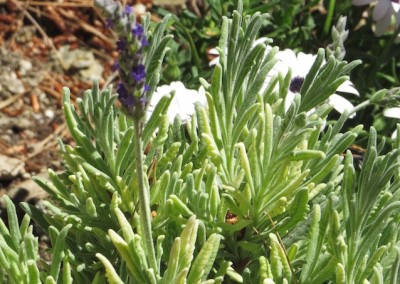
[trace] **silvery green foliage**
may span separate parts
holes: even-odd
[[[69,229],[73,225],[67,225],[60,232],[53,226],[49,226],[49,234],[53,248],[53,259],[51,264],[39,263],[40,259],[38,252],[38,238],[33,235],[33,226],[29,225],[30,221],[30,217],[26,214],[18,227],[18,219],[15,206],[7,195],[2,199],[5,203],[8,215],[8,229],[0,218],[0,266],[1,268],[0,283],[39,283],[43,282],[50,283],[57,283],[57,281],[65,283],[72,283],[70,259],[71,255],[65,249],[65,239]],[[63,268],[61,271],[61,264]]]
[[[347,17],[343,16],[340,16],[336,25],[332,27],[332,35],[333,43],[328,45],[327,50],[329,53],[335,55],[335,57],[341,60],[343,59],[346,53],[344,45],[344,41],[348,38],[349,31],[345,29],[347,20]]]
[[[196,107],[196,115],[184,126],[178,116],[172,126],[168,123],[167,110],[171,97],[162,98],[142,132],[145,172],[148,178],[151,208],[154,213],[152,224],[157,265],[153,269],[143,241],[148,237],[141,230],[137,201],[138,197],[132,123],[114,105],[115,96],[111,87],[100,91],[96,83],[78,102],[79,114],[69,100],[69,91],[64,88],[64,112],[75,146],[59,145],[66,169],[61,175],[49,170],[50,181],[35,179],[53,198],[44,202],[46,213],[26,204],[21,205],[29,216],[50,234],[53,246],[53,263],[39,272],[39,268],[33,264],[37,258],[37,243],[27,228],[29,219],[24,219],[19,230],[16,216],[10,218],[10,231],[1,223],[0,260],[4,279],[18,275],[19,279],[38,279],[42,282],[91,283],[236,283],[397,283],[400,261],[399,223],[400,197],[399,140],[388,154],[381,155],[384,142],[377,144],[376,132],[371,128],[368,147],[361,170],[355,170],[350,151],[343,155],[362,130],[361,125],[345,133],[340,132],[349,115],[345,112],[337,122],[325,124],[331,107],[324,103],[358,62],[347,63],[331,56],[324,65],[325,52],[321,49],[299,95],[295,99],[286,113],[284,103],[292,74],[278,76],[263,90],[264,78],[273,67],[276,49],[267,49],[266,43],[253,44],[266,18],[265,14],[258,13],[242,18],[240,6],[231,19],[224,18],[219,49],[221,57],[210,80],[202,80],[207,92],[208,108]],[[161,39],[166,23],[158,25],[156,38]],[[28,246],[27,256],[19,252]],[[10,213],[13,208],[6,199]]]

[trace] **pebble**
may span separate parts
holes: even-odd
[[[26,75],[28,71],[32,69],[32,63],[29,61],[22,59],[19,62],[19,72],[21,76],[25,76]]]
[[[12,71],[5,73],[5,72],[1,74],[1,80],[2,84],[6,89],[12,93],[17,94],[24,93],[25,91],[25,89],[22,83],[17,77],[16,73]]]
[[[44,114],[48,119],[52,120],[55,116],[55,115],[54,111],[50,109],[46,109],[44,113]]]
[[[10,157],[3,155],[0,154],[0,181],[7,181],[11,180],[15,178],[24,172],[25,163],[18,159]]]

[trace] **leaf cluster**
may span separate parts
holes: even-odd
[[[324,103],[358,62],[347,63],[331,55],[324,65],[325,52],[322,48],[300,91],[286,112],[285,102],[291,77],[280,74],[271,79],[268,86],[264,86],[265,77],[274,66],[276,49],[268,47],[269,40],[253,45],[268,15],[260,13],[244,16],[240,4],[230,20],[224,16],[219,44],[220,60],[211,77],[201,80],[206,90],[208,107],[196,106],[196,112],[187,124],[183,125],[178,116],[171,126],[166,113],[172,96],[163,97],[143,127],[140,135],[143,145],[143,170],[148,182],[148,197],[153,216],[151,223],[156,262],[155,268],[144,246],[148,237],[142,230],[138,199],[139,191],[134,140],[135,130],[132,122],[116,108],[112,86],[100,91],[96,83],[77,103],[78,111],[69,100],[69,90],[64,89],[64,113],[69,131],[75,142],[74,146],[64,145],[60,140],[60,152],[65,164],[65,171],[59,175],[49,169],[49,181],[36,177],[36,182],[51,195],[51,200],[44,201],[45,213],[25,202],[22,206],[28,216],[48,232],[52,241],[52,262],[42,267],[38,266],[37,243],[29,226],[29,218],[25,217],[19,228],[13,205],[5,198],[9,214],[9,229],[1,222],[0,259],[2,279],[24,283],[88,283],[229,283],[396,283],[400,267],[399,219],[400,215],[400,140],[396,141],[391,151],[383,153],[385,141],[378,143],[376,130],[370,128],[369,142],[361,169],[355,169],[351,152],[347,151],[362,130],[362,124],[348,131],[341,130],[349,117],[346,112],[333,124],[325,125],[331,107]],[[147,65],[155,79],[151,86],[154,91],[165,50],[155,52],[166,39],[163,34],[168,18],[153,29],[153,43]]]

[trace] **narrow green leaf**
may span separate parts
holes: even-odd
[[[103,264],[106,270],[106,276],[110,284],[124,284],[124,283],[119,277],[117,273],[114,268],[110,262],[106,257],[99,253],[97,253],[96,256]]]
[[[175,238],[174,242],[170,251],[169,258],[165,273],[164,273],[161,284],[162,283],[166,284],[171,283],[173,283],[173,279],[174,280],[176,275],[182,272],[178,270],[178,266],[181,260],[180,259],[181,239],[182,238],[178,237],[176,238]],[[183,267],[182,265],[182,269],[185,269],[184,265]],[[187,267],[186,270],[188,269]]]
[[[140,263],[136,260],[132,258],[129,250],[128,245],[117,233],[112,230],[109,230],[108,233],[111,239],[111,240],[121,256],[121,258],[125,261],[130,273],[134,279],[140,283],[146,283],[147,279],[143,272],[140,268]]]
[[[28,260],[27,260],[26,264],[28,272],[27,271],[28,277],[27,276],[29,283],[36,284],[37,282],[37,284],[41,283],[40,279],[40,275],[38,267],[36,263],[36,260],[30,259]],[[65,283],[69,283],[67,282],[62,282]]]
[[[7,195],[4,195],[3,198],[6,208],[8,217],[8,223],[11,239],[13,243],[14,247],[13,250],[17,251],[20,245],[21,238],[21,234],[19,229],[18,220],[18,219],[15,206],[11,200]]]
[[[57,281],[60,273],[61,263],[64,256],[65,239],[69,230],[72,226],[72,224],[68,224],[61,230],[55,242],[53,256],[53,258],[51,266],[50,275]]]
[[[309,230],[309,234],[307,238],[307,242],[306,263],[303,267],[300,278],[300,283],[306,283],[307,279],[311,279],[311,274],[313,273],[319,253],[320,253],[317,249],[319,234],[319,223],[321,216],[320,206],[317,203],[314,207],[312,218],[312,222]]]
[[[212,234],[202,248],[193,263],[188,277],[187,283],[197,283],[206,279],[211,269],[218,251],[219,246],[221,237],[217,234]]]
[[[186,268],[189,268],[192,263],[194,250],[195,250],[195,243],[197,238],[197,234],[199,226],[199,222],[193,214],[189,219],[185,227],[180,236],[181,240],[181,245],[179,259],[180,259],[179,264],[179,271],[180,271]]]
[[[295,150],[290,153],[291,159],[293,161],[297,161],[313,159],[321,159],[325,158],[325,154],[323,151],[315,150]]]

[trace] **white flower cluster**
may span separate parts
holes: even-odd
[[[273,69],[268,74],[264,83],[264,88],[266,88],[273,77],[279,73],[286,75],[290,68],[292,71],[292,80],[296,78],[304,79],[310,70],[316,58],[316,55],[310,54],[306,54],[302,52],[297,54],[292,50],[287,49],[278,52],[274,57],[278,60]],[[329,97],[328,103],[332,105],[337,112],[343,113],[345,109],[351,111],[354,107],[349,101],[340,95],[334,94]],[[354,87],[351,81],[346,81],[336,90],[337,92],[346,93],[359,96],[359,92]],[[289,90],[285,104],[286,110],[288,109],[296,94],[299,91]],[[216,56],[209,64],[211,66],[219,63],[218,50],[214,48],[209,50],[209,54]],[[261,38],[254,42],[254,46],[264,42],[266,38]],[[267,51],[271,49],[269,45]],[[354,118],[354,115],[350,116]]]
[[[164,96],[176,92],[168,110],[168,114],[170,123],[174,121],[175,116],[179,115],[183,123],[186,123],[195,112],[194,106],[198,101],[203,107],[207,105],[204,87],[201,87],[197,90],[187,89],[182,82],[173,82],[169,85],[165,85],[158,87],[156,91],[153,95],[148,109],[147,118],[149,118],[160,99]],[[292,80],[295,78],[305,78],[316,58],[317,55],[301,53],[296,54],[293,50],[286,49],[277,53],[275,57],[278,60],[274,67],[267,76],[264,85],[264,89],[267,87],[272,77],[279,73],[286,75],[290,68],[292,71]],[[343,113],[345,109],[351,111],[354,107],[349,101],[339,94],[334,94],[329,97],[328,104],[329,102],[337,112]],[[359,96],[358,92],[354,87],[351,81],[345,81],[337,90],[337,92],[350,94]],[[209,54],[216,57],[208,63],[211,67],[219,62],[219,52],[214,48],[209,50]],[[291,102],[294,98],[296,91],[289,90],[285,104],[287,110]],[[261,38],[254,43],[256,45],[264,42],[266,38]],[[354,113],[351,117],[354,117]]]
[[[389,29],[393,15],[395,18],[395,28],[397,29],[400,24],[400,0],[353,0],[352,2],[354,6],[359,6],[371,4],[375,4],[372,17],[375,22],[375,33],[378,37],[382,35]]]
[[[295,78],[300,78],[304,79],[309,72],[317,56],[312,54],[306,54],[300,51],[297,55],[293,50],[286,49],[278,52],[275,57],[278,60],[273,69],[270,73],[266,79],[265,84],[268,84],[270,79],[278,72],[285,75],[289,71],[289,67],[292,71],[292,80]],[[338,94],[334,94],[329,97],[328,103],[332,105],[337,112],[343,113],[345,109],[351,110],[355,107],[346,99]],[[359,92],[355,89],[351,81],[347,81],[338,87],[337,92],[352,94],[358,96],[359,96]],[[287,109],[295,97],[296,91],[289,90],[286,100],[285,105]]]
[[[182,82],[171,82],[170,85],[164,85],[157,88],[151,99],[150,103],[148,107],[147,115],[147,119],[149,119],[155,107],[162,97],[170,94],[174,93],[174,96],[172,100],[168,109],[168,115],[170,123],[172,124],[176,116],[179,116],[182,122],[182,123],[186,123],[191,117],[195,112],[195,104],[199,102],[202,106],[206,106],[207,102],[204,89],[205,88],[201,87],[197,90],[187,89]]]

